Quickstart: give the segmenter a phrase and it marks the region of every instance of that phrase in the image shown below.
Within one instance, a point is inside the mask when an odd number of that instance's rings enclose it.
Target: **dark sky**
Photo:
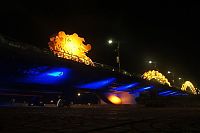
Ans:
[[[179,2],[174,0],[162,2],[160,1],[136,1],[111,1],[93,0],[89,1],[85,0],[75,1],[69,0],[64,3],[61,1],[39,3],[28,1],[23,3],[21,2],[2,2],[0,10],[1,18],[0,33],[20,41],[32,44],[42,48],[48,48],[47,44],[51,35],[56,33],[61,30],[68,34],[76,33],[81,37],[85,38],[86,43],[92,44],[92,49],[88,54],[93,61],[115,66],[116,66],[115,57],[116,53],[114,51],[115,47],[109,47],[106,41],[110,38],[120,41],[121,67],[126,70],[132,73],[142,73],[150,68],[149,64],[147,62],[148,60],[152,60],[156,62],[159,70],[166,75],[167,70],[173,71],[176,78],[181,77],[185,80],[191,80],[196,85],[200,86],[199,79],[200,73],[199,69],[200,65],[199,60],[199,49],[200,39],[199,35],[200,25],[199,16],[200,12],[199,3],[190,1]]]

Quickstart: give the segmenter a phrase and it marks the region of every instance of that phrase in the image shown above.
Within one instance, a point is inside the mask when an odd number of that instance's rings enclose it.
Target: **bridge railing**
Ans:
[[[76,55],[71,54],[67,52],[55,51],[56,55],[59,57],[69,57],[66,59],[69,59],[77,62],[84,63],[88,65],[89,65],[90,61],[89,61],[84,58],[82,58]],[[94,61],[92,66],[99,68],[101,68],[112,71],[121,73],[125,75],[131,76],[133,75],[128,72],[122,69],[120,69],[113,67],[109,65],[104,64],[96,62],[95,63]],[[49,49],[48,51],[50,52]]]
[[[56,55],[52,53],[49,49],[45,48],[46,49],[40,49],[37,47],[26,43],[20,42],[16,40],[6,36],[7,37],[0,35],[0,39],[1,43],[6,44],[9,46],[16,48],[18,48],[24,50],[32,50],[39,53],[44,53],[46,54],[55,56],[60,57],[69,57],[66,59],[69,59],[80,63],[84,63],[88,65],[92,62],[85,59],[69,53],[67,52],[55,51]],[[93,64],[92,66],[103,69],[109,70],[114,72],[118,72],[125,75],[129,76],[133,76],[133,74],[131,74],[128,72],[122,69],[121,69],[108,65],[96,62],[93,62],[94,66]]]
[[[70,52],[65,52],[54,50],[53,49],[53,53],[58,57],[60,57],[71,60],[81,63],[85,63],[83,64],[94,66],[94,63],[90,60],[88,60],[86,59],[73,54],[68,53]]]
[[[131,74],[128,72],[122,69],[116,68],[117,67],[112,67],[112,66],[100,63],[96,62],[94,62],[95,66],[96,67],[106,69],[111,71],[118,72],[125,75],[132,76],[134,75],[132,74]]]
[[[28,43],[20,42],[14,39],[7,36],[4,36],[0,35],[0,43],[11,47],[23,50],[33,50],[33,51],[42,53],[43,51],[37,47],[29,44]]]
[[[118,72],[124,74],[124,75],[133,76],[133,74],[131,74],[128,72],[122,69],[119,69],[115,67],[108,65],[97,62],[93,62],[93,65],[92,66],[103,69],[109,70],[114,72]],[[55,51],[57,57],[63,57],[67,55],[68,58],[66,58],[77,62],[88,64],[91,62],[87,60],[78,56],[71,54],[67,52]],[[52,54],[53,53],[49,51],[51,50],[45,49],[44,52],[48,54]]]

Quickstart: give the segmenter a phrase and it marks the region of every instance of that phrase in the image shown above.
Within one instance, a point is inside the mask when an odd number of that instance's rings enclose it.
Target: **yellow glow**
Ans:
[[[143,79],[150,80],[154,79],[160,83],[163,84],[168,84],[166,85],[171,86],[170,83],[167,78],[166,79],[164,75],[161,75],[163,74],[159,72],[154,70],[150,70],[150,71],[144,73],[142,76]]]
[[[192,94],[196,94],[196,89],[190,81],[187,81],[183,84],[182,85],[181,90],[186,91],[188,91],[187,88],[191,89],[189,90]]]
[[[91,50],[91,45],[89,44],[86,45],[82,43],[85,42],[84,38],[79,37],[76,33],[75,33],[71,35],[66,35],[65,32],[61,31],[55,36],[50,38],[49,45],[50,50],[56,55],[59,57],[63,58],[68,59],[79,62],[84,63],[87,65],[91,65],[94,66],[94,64],[90,58],[86,56],[86,53]]]
[[[115,95],[109,95],[108,98],[108,100],[114,104],[121,104],[122,102],[120,98]]]

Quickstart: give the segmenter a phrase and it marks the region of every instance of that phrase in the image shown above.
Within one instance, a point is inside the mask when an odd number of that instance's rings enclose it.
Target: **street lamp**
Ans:
[[[178,87],[181,87],[182,85],[182,81],[184,80],[180,77],[178,77],[178,84],[177,82]]]
[[[157,63],[151,60],[149,60],[148,63],[150,64],[154,64],[154,68],[157,69]]]
[[[112,40],[108,40],[108,43],[111,44],[114,42]]]
[[[118,64],[119,72],[121,68],[120,59],[120,42],[119,41],[113,42],[113,40],[111,38],[109,41],[108,39],[108,44],[113,45],[111,44],[116,43],[117,45],[117,47],[116,51],[117,49],[117,54],[116,61]]]
[[[172,74],[172,81],[174,85],[174,73],[170,72],[172,71],[167,71],[168,74]]]

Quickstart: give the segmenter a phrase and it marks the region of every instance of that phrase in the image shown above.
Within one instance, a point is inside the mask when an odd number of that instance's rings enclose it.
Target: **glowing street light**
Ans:
[[[170,72],[172,71],[167,71],[168,74],[172,74],[172,79],[173,85],[175,81],[174,80],[174,73]]]
[[[111,44],[114,42],[112,40],[108,40],[108,43]]]
[[[77,96],[80,96],[82,94],[78,93]]]
[[[183,78],[179,77],[178,78],[178,82],[177,83],[179,87],[181,87],[183,83]]]
[[[116,61],[118,64],[119,72],[121,68],[120,59],[120,42],[119,41],[113,42],[113,40],[111,38],[109,41],[108,39],[108,44],[112,45],[113,43],[117,43],[117,47],[116,51],[117,49],[117,54]]]
[[[157,68],[157,62],[155,62],[151,60],[148,61],[149,64],[153,64],[155,66],[153,66],[156,70]]]

